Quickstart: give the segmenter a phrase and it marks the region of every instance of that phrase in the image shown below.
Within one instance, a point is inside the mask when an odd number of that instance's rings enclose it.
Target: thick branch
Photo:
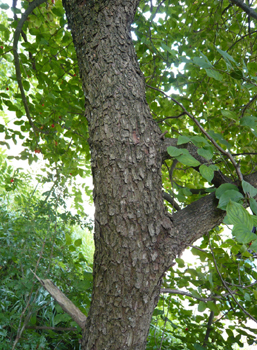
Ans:
[[[46,279],[44,280],[39,278],[38,276],[34,274],[35,276],[41,284],[57,302],[65,312],[69,314],[74,321],[83,329],[86,321],[86,317],[68,298],[50,281],[52,280]]]
[[[182,253],[185,248],[201,237],[206,234],[212,229],[220,224],[223,220],[225,216],[225,211],[218,209],[217,206],[218,201],[215,197],[215,193],[213,193],[200,199],[189,205],[185,208],[175,213],[172,218],[173,223],[175,231],[176,240],[179,241],[179,249],[178,254]],[[245,180],[257,189],[257,172],[250,175],[245,176]],[[244,205],[247,206],[247,203]]]
[[[230,0],[231,2],[232,3],[238,6],[239,7],[250,16],[254,18],[255,19],[257,19],[257,13],[243,2],[240,0]]]

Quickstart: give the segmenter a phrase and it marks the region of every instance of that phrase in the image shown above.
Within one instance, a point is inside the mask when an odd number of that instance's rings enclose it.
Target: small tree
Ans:
[[[256,312],[251,304],[251,298],[256,294],[251,254],[247,250],[257,251],[257,242],[255,233],[256,217],[246,211],[247,206],[256,214],[257,177],[255,172],[257,120],[254,114],[256,97],[255,28],[256,11],[237,1],[214,3],[152,1],[140,3],[136,0],[97,1],[65,0],[63,2],[77,57],[77,62],[60,2],[44,5],[32,13],[33,9],[44,1],[36,0],[30,3],[18,24],[14,21],[15,30],[13,48],[3,47],[2,57],[8,61],[11,49],[14,56],[17,82],[20,90],[12,97],[6,92],[1,94],[3,103],[16,112],[22,132],[29,131],[22,157],[35,158],[31,151],[43,153],[50,163],[55,163],[63,176],[88,174],[88,162],[90,158],[94,185],[95,225],[95,246],[92,299],[82,338],[82,349],[145,349],[151,319],[164,282],[163,292],[184,294],[167,287],[181,287],[189,283],[187,275],[178,279],[171,268],[176,258],[199,238],[204,237],[200,246],[193,250],[209,268],[208,274],[201,270],[181,272],[193,275],[198,290],[186,295],[200,300],[198,309],[202,313],[206,307],[211,310],[208,324],[204,315],[194,321],[204,323],[205,329],[197,335],[185,336],[189,329],[177,335],[177,339],[188,339],[188,348],[202,349],[225,345],[220,334],[222,327],[217,317],[217,333],[211,333],[214,318],[226,304],[229,318],[242,320],[246,315],[256,322]],[[219,226],[225,218],[224,224],[233,225],[232,237],[224,242],[219,236]],[[231,329],[228,333],[230,343],[241,342]],[[7,78],[6,89],[16,90],[16,83]],[[22,53],[18,55],[18,42],[21,33],[23,38]],[[4,35],[9,36],[9,29],[2,27]],[[81,79],[84,95],[83,100],[78,75]],[[238,260],[240,254],[251,261]],[[165,308],[174,309],[171,300]],[[2,126],[7,135],[11,131]],[[167,270],[169,278],[163,282]],[[20,132],[12,131],[13,138]],[[131,29],[136,39],[133,43]],[[181,267],[184,262],[177,260]],[[82,165],[85,158],[87,166]]]

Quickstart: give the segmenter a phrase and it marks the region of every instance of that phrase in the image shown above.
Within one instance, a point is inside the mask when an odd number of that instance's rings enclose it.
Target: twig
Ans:
[[[167,193],[163,191],[162,193],[162,197],[170,203],[174,208],[175,209],[178,211],[182,209],[180,207],[179,204],[175,201],[176,200],[172,197]]]
[[[244,107],[241,114],[240,118],[242,118],[243,117],[245,112],[247,108],[249,108],[252,103],[257,99],[257,93]]]
[[[183,295],[188,297],[193,298],[200,301],[206,302],[220,299],[224,299],[229,294],[225,294],[218,296],[219,295],[215,296],[209,297],[206,298],[194,296],[194,295],[188,292],[180,290],[175,289],[163,288],[162,290],[161,288],[161,293],[170,294],[179,295]]]
[[[193,245],[189,245],[190,247],[205,253],[207,254],[207,252],[205,250]]]
[[[226,283],[233,286],[233,287],[237,287],[243,289],[247,289],[252,287],[257,284],[257,281],[254,282],[249,285],[245,286],[234,284],[232,284],[228,282]]]
[[[164,139],[164,137],[168,132],[168,130],[165,131],[165,132],[161,134],[160,139]]]
[[[157,120],[157,123],[160,123],[168,119],[177,119],[182,116],[186,114],[187,113],[183,112],[181,113],[177,116],[169,116],[164,118],[160,120]]]

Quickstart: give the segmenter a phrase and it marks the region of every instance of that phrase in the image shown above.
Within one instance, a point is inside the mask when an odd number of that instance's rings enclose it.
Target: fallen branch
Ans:
[[[54,285],[51,280],[47,279],[41,279],[34,273],[33,272],[34,275],[41,284],[56,301],[66,313],[70,315],[73,320],[83,329],[84,329],[85,324],[86,320],[86,316],[71,302],[71,300],[66,297],[59,289],[59,288]]]

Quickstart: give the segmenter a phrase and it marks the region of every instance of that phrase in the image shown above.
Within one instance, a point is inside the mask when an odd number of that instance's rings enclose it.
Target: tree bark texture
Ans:
[[[92,302],[85,329],[82,349],[144,349],[152,313],[158,300],[161,278],[175,256],[175,251],[165,249],[165,238],[172,223],[165,213],[162,196],[161,165],[161,132],[151,117],[150,111],[145,99],[145,88],[143,76],[139,68],[130,33],[130,25],[139,1],[71,1],[64,1],[64,3],[76,50],[85,97],[85,114],[88,119],[94,188],[95,220],[95,236],[94,281]]]
[[[145,87],[144,78],[140,70],[130,34],[130,28],[139,0],[63,0],[77,55],[85,98],[85,115],[88,121],[94,188],[95,220],[95,234],[94,279],[92,301],[83,336],[82,350],[141,350],[145,349],[151,317],[158,300],[162,277],[174,260],[187,246],[220,223],[223,218],[223,212],[217,210],[214,195],[208,196],[180,211],[171,219],[166,211],[163,203],[161,165],[166,151],[165,142],[161,137],[161,131],[153,120],[145,98]]]

